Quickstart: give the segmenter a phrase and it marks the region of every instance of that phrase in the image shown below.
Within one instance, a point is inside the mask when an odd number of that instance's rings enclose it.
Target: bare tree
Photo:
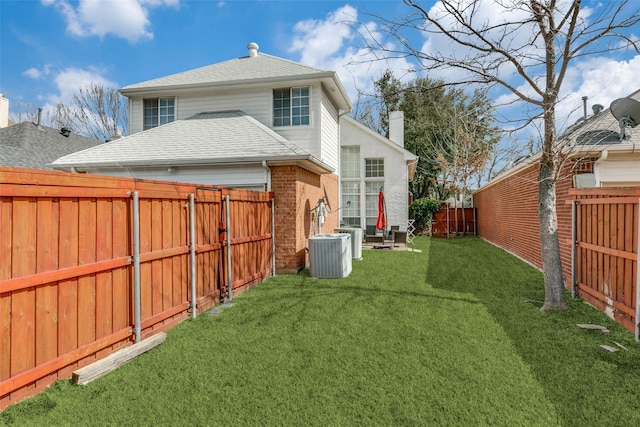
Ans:
[[[105,87],[103,83],[90,83],[74,92],[72,105],[67,105],[60,103],[48,114],[51,122],[60,127],[68,127],[81,134],[99,140],[106,141],[117,135],[127,134],[127,103],[125,98],[114,88]]]
[[[580,0],[491,0],[491,14],[485,14],[487,2],[483,0],[440,0],[430,11],[418,1],[403,0],[413,13],[402,19],[395,21],[385,17],[377,16],[386,27],[386,33],[401,47],[391,51],[385,40],[371,47],[384,52],[386,57],[410,56],[417,60],[425,72],[446,69],[452,85],[478,84],[505,90],[512,95],[514,100],[528,106],[528,113],[523,126],[540,119],[543,123],[541,139],[542,145],[538,183],[540,233],[545,289],[545,302],[541,310],[568,308],[564,296],[563,274],[560,259],[556,210],[556,179],[568,151],[559,146],[556,125],[556,106],[560,100],[559,96],[570,62],[586,56],[624,50],[639,52],[639,41],[625,32],[640,22],[640,10],[635,0],[623,0],[604,2],[585,7]],[[447,46],[441,50],[412,45],[412,37],[416,34],[447,40]],[[455,75],[464,76],[453,80]]]
[[[15,123],[20,123],[27,122],[38,123],[38,119],[39,111],[38,107],[34,104],[30,103],[25,103],[17,102],[15,107],[10,115],[10,119]]]

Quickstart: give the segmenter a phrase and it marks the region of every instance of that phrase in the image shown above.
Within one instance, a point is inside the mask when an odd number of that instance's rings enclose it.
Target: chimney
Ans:
[[[587,111],[587,102],[588,98],[587,96],[583,96],[582,98],[583,104],[583,114],[584,120],[587,120],[588,116]]]
[[[117,130],[114,136],[111,137],[104,142],[110,142],[116,140],[117,140],[123,137],[122,132],[119,130]]]
[[[8,126],[9,122],[9,100],[3,96],[4,95],[0,93],[0,128],[3,128]]]
[[[403,111],[389,111],[389,139],[393,142],[402,147],[404,147],[404,115]]]
[[[247,45],[247,46],[249,54],[249,57],[253,58],[258,56],[258,51],[259,47],[257,43],[253,42],[252,42]]]

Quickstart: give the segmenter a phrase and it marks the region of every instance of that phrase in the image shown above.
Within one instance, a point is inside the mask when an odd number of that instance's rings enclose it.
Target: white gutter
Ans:
[[[266,159],[262,161],[262,166],[265,170],[266,180],[265,178],[266,186],[266,191],[271,191],[271,169],[268,167]]]

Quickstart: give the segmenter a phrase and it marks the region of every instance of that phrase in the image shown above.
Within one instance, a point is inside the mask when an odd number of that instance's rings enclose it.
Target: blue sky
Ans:
[[[119,88],[131,84],[246,55],[248,42],[257,42],[262,52],[337,72],[350,95],[354,98],[358,90],[370,91],[373,80],[386,68],[392,68],[398,76],[407,75],[407,70],[415,66],[405,59],[370,62],[371,56],[363,47],[363,29],[378,35],[381,27],[369,13],[401,18],[411,11],[400,0],[312,1],[278,1],[132,0],[0,0],[0,92],[10,100],[11,112],[21,103],[47,108],[58,102],[70,102],[73,90],[92,81]],[[600,55],[585,61],[576,61],[565,81],[566,102],[559,108],[559,115],[580,115],[581,96],[588,95],[591,103],[600,103],[607,107],[612,100],[627,95],[640,88],[640,55]],[[629,31],[634,38],[640,36],[640,27]],[[435,0],[422,2],[429,7],[436,4]],[[416,40],[416,45],[427,44],[424,40]],[[589,6],[596,1],[584,0]]]

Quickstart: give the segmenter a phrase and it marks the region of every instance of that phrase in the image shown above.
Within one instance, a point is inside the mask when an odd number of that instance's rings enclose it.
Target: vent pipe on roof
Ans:
[[[64,128],[61,128],[60,133],[65,137],[69,137],[69,136],[71,133],[71,129],[66,127],[62,127]]]
[[[42,110],[42,108],[38,108],[37,119],[37,126],[40,126],[41,122]]]
[[[250,42],[247,47],[249,52],[249,57],[253,58],[258,56],[258,51],[259,47],[257,43],[253,42]]]
[[[588,97],[587,96],[583,96],[582,98],[583,104],[583,114],[584,120],[587,120],[588,116],[587,109],[587,101]]]

